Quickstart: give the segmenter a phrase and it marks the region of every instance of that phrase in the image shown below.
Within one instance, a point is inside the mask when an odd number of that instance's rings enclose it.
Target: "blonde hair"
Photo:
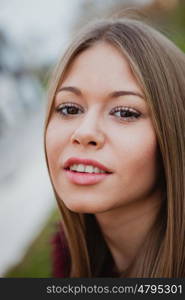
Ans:
[[[161,182],[163,189],[163,199],[161,209],[145,242],[129,269],[121,276],[132,277],[185,277],[185,55],[166,37],[158,31],[141,21],[127,18],[109,19],[98,21],[86,27],[76,38],[67,50],[55,70],[51,79],[49,95],[48,111],[45,124],[45,133],[51,115],[53,100],[69,66],[76,56],[97,43],[102,41],[110,44],[119,49],[128,60],[131,68],[142,89],[151,112],[151,117],[158,141],[162,163]],[[109,251],[94,216],[90,214],[81,214],[70,211],[59,198],[54,186],[53,187],[62,216],[63,224],[69,247],[71,260],[71,268],[69,277],[98,277]],[[48,157],[45,144],[46,161]]]

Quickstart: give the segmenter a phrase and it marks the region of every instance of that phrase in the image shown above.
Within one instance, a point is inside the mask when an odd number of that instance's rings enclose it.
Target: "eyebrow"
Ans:
[[[143,99],[144,99],[144,96],[141,94],[137,92],[133,91],[127,91],[121,90],[119,91],[115,91],[110,93],[108,96],[112,98],[116,98],[122,96],[128,95],[132,95],[137,96]],[[72,86],[67,86],[65,87],[61,87],[58,91],[58,92],[63,91],[68,91],[73,93],[77,95],[78,96],[82,96],[82,92],[77,88]]]
[[[58,92],[63,91],[68,91],[72,92],[77,95],[80,96],[82,95],[81,91],[77,88],[72,86],[68,86],[66,87],[61,87],[58,91]]]

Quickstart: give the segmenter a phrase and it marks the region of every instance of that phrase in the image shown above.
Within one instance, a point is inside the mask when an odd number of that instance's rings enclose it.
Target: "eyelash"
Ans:
[[[123,120],[130,121],[134,119],[138,119],[141,115],[141,113],[129,107],[117,106],[111,110],[110,115],[114,115],[112,114],[119,112],[123,112],[130,115],[131,113],[131,116],[116,116],[120,119]],[[83,108],[81,108],[77,105],[73,103],[69,103],[67,104],[63,104],[59,106],[55,109],[57,113],[61,114],[63,118],[70,116],[76,115],[76,113],[72,113],[72,114],[64,112],[63,113],[64,108],[67,112],[69,108],[70,108],[74,109],[75,107],[78,111],[79,109],[83,110]]]

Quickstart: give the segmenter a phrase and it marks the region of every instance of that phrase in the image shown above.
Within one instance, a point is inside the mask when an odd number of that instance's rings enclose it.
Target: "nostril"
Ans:
[[[96,145],[96,142],[92,141],[88,143],[95,145]]]

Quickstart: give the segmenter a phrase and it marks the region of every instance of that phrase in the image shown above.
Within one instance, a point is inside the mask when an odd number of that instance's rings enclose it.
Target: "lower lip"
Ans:
[[[101,181],[111,175],[112,174],[106,173],[101,173],[97,174],[93,173],[84,173],[76,172],[68,170],[65,170],[67,176],[69,180],[73,183],[81,185],[90,185],[95,184]]]

